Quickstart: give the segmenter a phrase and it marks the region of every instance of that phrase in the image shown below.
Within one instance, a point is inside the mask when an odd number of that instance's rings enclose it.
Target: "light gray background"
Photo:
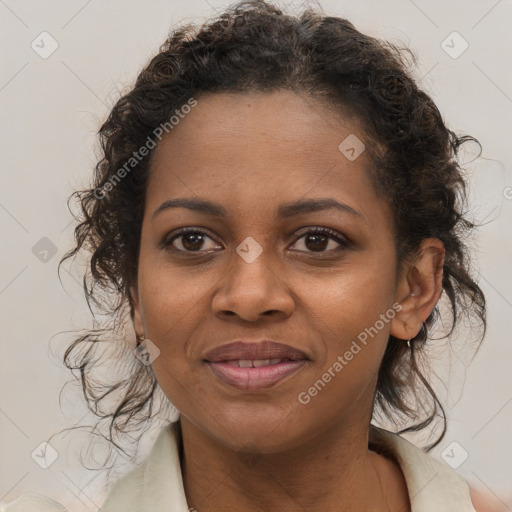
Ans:
[[[0,305],[2,330],[0,388],[0,500],[10,501],[26,490],[38,491],[60,501],[72,511],[97,510],[104,496],[95,473],[81,468],[77,456],[89,438],[77,431],[52,442],[60,457],[46,470],[39,467],[29,455],[41,442],[64,427],[95,423],[73,386],[66,387],[59,407],[59,392],[71,375],[59,361],[67,340],[50,339],[59,332],[89,325],[78,276],[63,272],[63,287],[56,274],[57,260],[72,246],[72,220],[65,203],[72,190],[84,186],[96,161],[93,149],[97,129],[122,90],[126,89],[178,21],[203,20],[231,2],[208,0],[125,1],[117,0],[0,0],[0,72],[1,166],[0,217],[2,240],[0,275]],[[476,136],[484,147],[483,157],[467,166],[469,178],[473,185],[472,206],[478,220],[486,222],[474,244],[474,266],[488,299],[489,323],[487,339],[471,365],[468,356],[456,350],[436,362],[438,373],[444,376],[449,392],[439,389],[448,411],[449,427],[445,440],[432,454],[440,459],[444,450],[460,458],[460,446],[470,455],[456,470],[473,485],[491,494],[495,511],[511,509],[512,414],[511,353],[512,280],[511,275],[512,248],[510,223],[512,206],[511,144],[512,106],[511,42],[512,2],[508,0],[436,1],[320,1],[325,12],[346,17],[362,32],[408,45],[419,58],[417,77],[436,101],[450,129]],[[45,60],[30,47],[43,30],[49,32],[60,46]],[[455,30],[470,44],[467,50],[455,60],[440,45]],[[141,448],[139,459],[146,455],[156,435],[153,431]],[[46,236],[57,249],[56,255],[43,253]],[[459,349],[471,333],[461,332],[456,340]]]

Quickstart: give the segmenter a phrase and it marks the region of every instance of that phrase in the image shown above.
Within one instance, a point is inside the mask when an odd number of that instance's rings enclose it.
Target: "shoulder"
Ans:
[[[154,443],[149,455],[137,466],[114,483],[101,507],[102,512],[129,512],[170,510],[183,512],[187,512],[188,508],[182,478],[179,453],[179,428],[176,423],[172,423],[162,428]]]
[[[25,492],[16,499],[10,502],[0,504],[0,512],[28,512],[26,511],[35,512],[69,512],[66,508],[54,500],[46,496],[32,492]]]
[[[404,476],[413,512],[421,512],[434,509],[438,512],[476,512],[471,499],[468,483],[456,472],[445,463],[438,460],[403,437],[372,425],[370,432],[370,442],[387,456],[393,458],[398,464]]]

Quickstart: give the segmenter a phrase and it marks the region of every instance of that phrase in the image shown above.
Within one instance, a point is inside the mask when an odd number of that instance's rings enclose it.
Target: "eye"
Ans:
[[[348,247],[349,243],[347,239],[335,231],[329,228],[319,227],[308,231],[298,238],[294,245],[296,245],[303,238],[302,246],[306,247],[306,251],[315,253],[330,252],[336,251],[336,247],[326,250],[329,246],[330,242],[334,241],[338,246],[338,248]]]
[[[210,251],[223,248],[213,240],[214,239],[201,230],[196,228],[182,228],[170,236],[166,236],[161,244],[162,248],[173,250],[179,252],[197,253]],[[341,248],[349,246],[349,241],[344,237],[332,229],[323,227],[318,227],[305,232],[292,244],[296,246],[301,239],[306,252],[319,253],[332,252],[337,250],[337,247],[329,248],[330,242],[334,242]],[[214,242],[210,248],[204,246],[207,240]],[[305,251],[303,249],[295,247],[293,250]]]
[[[197,252],[208,251],[217,248],[222,248],[215,242],[215,246],[208,248],[204,248],[205,240],[208,239],[214,242],[214,240],[201,230],[194,228],[183,228],[174,233],[172,237],[166,236],[162,242],[161,247],[177,251],[186,252]],[[178,240],[177,244],[173,243]]]

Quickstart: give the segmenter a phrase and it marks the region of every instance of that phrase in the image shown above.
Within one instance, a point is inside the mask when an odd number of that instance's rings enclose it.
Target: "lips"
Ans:
[[[309,359],[303,351],[290,346],[267,340],[255,343],[239,341],[221,346],[211,350],[205,355],[205,360],[215,376],[231,386],[241,390],[254,391],[267,388],[272,386],[286,377],[292,375],[301,369]]]
[[[288,359],[293,361],[308,359],[307,355],[302,351],[291,346],[268,340],[264,340],[259,342],[248,342],[238,341],[217,347],[206,353],[205,360],[212,362],[217,362],[241,360],[259,361],[263,360]]]
[[[225,361],[226,364],[237,367],[247,367],[245,368],[258,367],[269,366],[277,364],[283,361],[285,359],[275,358],[276,359],[244,360],[233,360]]]

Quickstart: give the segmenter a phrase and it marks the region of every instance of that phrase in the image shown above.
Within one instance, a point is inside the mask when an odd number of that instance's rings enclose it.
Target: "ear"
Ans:
[[[391,322],[390,334],[399,339],[409,340],[415,337],[421,329],[423,323],[431,313],[440,297],[442,292],[443,269],[445,257],[445,251],[443,243],[438,238],[429,238],[423,240],[417,255],[414,259],[404,262],[397,285],[396,297],[402,308],[395,316]]]
[[[145,331],[143,323],[143,317],[140,304],[140,300],[137,289],[135,287],[131,287],[130,292],[132,304],[130,315],[133,323],[135,332],[138,337],[142,337]]]

